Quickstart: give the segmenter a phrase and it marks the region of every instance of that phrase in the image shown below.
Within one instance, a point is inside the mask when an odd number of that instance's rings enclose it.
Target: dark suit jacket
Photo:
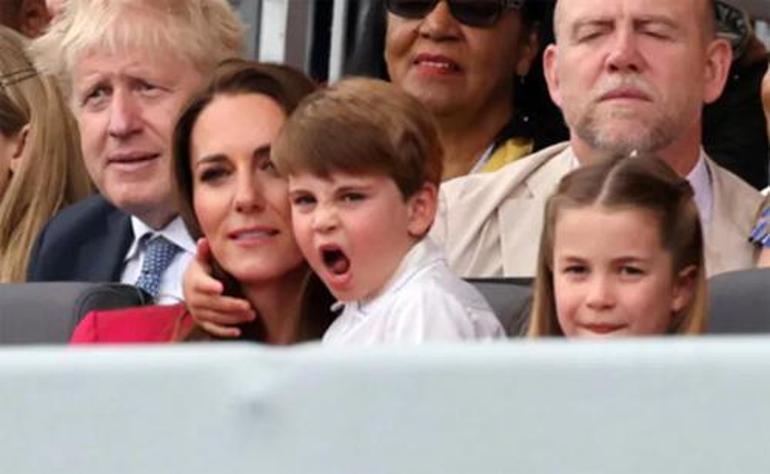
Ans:
[[[33,248],[27,274],[28,281],[89,281],[102,282],[119,281],[123,267],[123,260],[133,239],[133,234],[129,216],[115,207],[98,194],[71,206],[56,214],[46,225],[38,236]]]

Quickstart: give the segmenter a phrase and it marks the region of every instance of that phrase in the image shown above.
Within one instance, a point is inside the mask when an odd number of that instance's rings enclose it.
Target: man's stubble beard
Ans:
[[[607,117],[600,117],[598,112],[594,107],[579,118],[573,130],[579,138],[595,150],[604,154],[611,155],[629,156],[634,152],[649,154],[655,154],[673,143],[681,128],[672,117],[660,116],[650,117],[640,120],[639,114],[632,111],[615,110],[610,112]],[[607,130],[613,125],[607,125],[608,121],[622,120],[627,122],[623,130]]]

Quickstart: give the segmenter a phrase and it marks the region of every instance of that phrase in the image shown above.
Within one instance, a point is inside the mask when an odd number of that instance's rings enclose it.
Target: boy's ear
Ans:
[[[429,230],[434,220],[437,210],[438,187],[435,184],[426,182],[407,200],[408,224],[408,232],[411,237],[418,239],[424,237]]]
[[[675,275],[674,285],[672,294],[671,309],[672,313],[676,314],[683,310],[690,303],[694,297],[698,272],[698,268],[694,265],[690,265]]]

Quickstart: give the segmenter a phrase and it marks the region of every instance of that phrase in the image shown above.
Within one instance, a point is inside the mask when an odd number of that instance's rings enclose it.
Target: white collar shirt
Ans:
[[[323,344],[336,346],[355,345],[400,344],[413,345],[431,341],[450,341],[503,338],[504,332],[498,320],[482,295],[470,284],[464,281],[450,271],[441,250],[426,238],[413,246],[379,294],[367,301],[354,301],[334,304],[333,309],[345,308],[324,335]]]
[[[706,157],[705,152],[701,150],[701,153],[698,161],[686,178],[693,189],[694,193],[694,200],[699,213],[704,230],[709,227],[711,220],[713,204],[713,189],[711,177],[706,161]]]

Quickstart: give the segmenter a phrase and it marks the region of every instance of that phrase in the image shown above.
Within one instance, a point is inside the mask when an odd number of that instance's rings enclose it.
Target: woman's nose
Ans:
[[[239,212],[251,212],[260,209],[264,207],[264,200],[262,190],[258,178],[255,178],[251,173],[239,172],[236,182],[235,209]]]
[[[442,40],[451,39],[457,36],[457,30],[458,26],[457,22],[451,13],[448,2],[441,0],[436,5],[421,21],[419,29],[419,33],[424,37],[430,38],[434,40]]]

